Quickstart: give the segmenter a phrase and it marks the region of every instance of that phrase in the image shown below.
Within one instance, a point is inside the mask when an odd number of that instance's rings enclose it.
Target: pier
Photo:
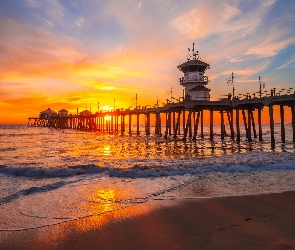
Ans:
[[[262,90],[265,86],[259,75],[259,96],[253,94],[253,97],[247,93],[246,98],[242,99],[235,95],[234,80],[234,72],[229,80],[227,78],[227,83],[232,85],[232,95],[230,92],[227,97],[216,101],[210,99],[210,90],[207,86],[209,82],[208,78],[205,74],[206,70],[210,69],[210,65],[200,60],[198,52],[194,50],[194,43],[193,48],[188,50],[188,54],[187,61],[176,67],[184,74],[178,81],[184,89],[183,97],[178,99],[172,97],[172,89],[171,92],[171,101],[167,100],[167,103],[163,107],[147,108],[146,106],[140,109],[137,103],[137,94],[136,97],[136,105],[135,109],[118,109],[111,111],[101,111],[93,114],[87,110],[77,114],[69,116],[66,110],[61,110],[56,114],[49,109],[42,114],[37,118],[29,118],[29,125],[47,127],[61,129],[75,129],[89,131],[95,131],[103,133],[134,134],[140,135],[140,120],[144,120],[144,133],[148,136],[152,134],[158,136],[162,136],[166,139],[170,138],[175,139],[180,137],[184,140],[188,139],[196,140],[197,136],[204,137],[204,111],[209,112],[210,120],[210,126],[209,139],[213,141],[214,135],[214,117],[220,119],[220,131],[221,141],[226,137],[225,123],[229,124],[230,131],[230,138],[240,143],[241,138],[240,126],[244,126],[246,133],[246,139],[251,142],[253,138],[258,138],[259,142],[263,140],[262,121],[262,109],[268,106],[271,139],[271,143],[275,143],[274,128],[274,106],[279,106],[281,126],[281,141],[285,143],[285,108],[290,108],[292,120],[293,142],[295,142],[295,92],[291,94],[291,88],[284,94],[274,88],[270,90],[270,95],[262,96]],[[133,125],[136,125],[136,131],[132,131]],[[179,100],[173,103],[172,99]],[[257,117],[256,124],[254,117]],[[150,124],[152,120],[155,124]]]
[[[230,129],[229,133],[231,138],[239,142],[241,139],[240,126],[244,126],[247,140],[251,141],[253,137],[263,141],[262,132],[261,112],[264,107],[268,107],[269,113],[269,122],[271,137],[271,143],[275,143],[274,130],[274,118],[273,107],[279,105],[281,126],[281,141],[285,143],[285,107],[291,110],[293,138],[293,142],[295,142],[295,93],[288,95],[263,97],[241,100],[235,99],[231,100],[211,101],[185,100],[181,102],[167,104],[163,107],[157,108],[130,109],[124,110],[118,109],[114,111],[103,111],[92,114],[84,115],[72,115],[64,116],[54,115],[47,118],[29,118],[29,125],[54,128],[59,129],[73,129],[106,133],[115,133],[119,134],[132,133],[140,134],[140,118],[144,117],[144,132],[147,136],[152,134],[166,138],[177,138],[181,136],[183,140],[189,139],[196,140],[197,135],[204,137],[204,110],[210,113],[210,128],[209,139],[213,140],[215,132],[213,128],[215,115],[220,118],[220,133],[221,139],[224,139],[225,133],[225,122],[227,121]],[[257,118],[257,124],[255,124],[254,117],[255,111]],[[133,125],[136,125],[136,131],[132,131]],[[242,116],[243,124],[239,123]],[[151,120],[156,121],[151,125]],[[164,124],[166,128],[163,130]]]

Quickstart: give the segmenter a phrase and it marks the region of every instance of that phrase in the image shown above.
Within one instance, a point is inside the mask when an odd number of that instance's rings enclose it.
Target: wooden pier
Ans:
[[[179,83],[183,87],[184,94],[182,102],[172,103],[168,103],[163,107],[138,109],[136,94],[136,108],[132,110],[122,110],[118,109],[111,112],[103,111],[92,114],[87,110],[81,115],[65,115],[65,110],[59,111],[59,115],[55,114],[49,116],[45,119],[33,118],[29,118],[29,122],[34,121],[34,125],[44,126],[63,129],[69,128],[90,131],[96,131],[106,133],[134,133],[132,124],[134,115],[136,118],[136,134],[140,135],[140,116],[144,116],[145,133],[148,137],[152,133],[158,136],[175,139],[180,137],[185,141],[188,137],[195,141],[199,132],[200,138],[204,138],[204,111],[209,111],[210,117],[210,140],[213,140],[214,134],[214,116],[220,116],[220,134],[222,141],[226,136],[225,125],[227,119],[230,129],[230,138],[239,142],[241,139],[240,126],[244,126],[247,140],[251,142],[252,138],[257,138],[257,134],[260,141],[262,140],[262,109],[267,106],[269,110],[269,120],[271,136],[271,143],[275,143],[274,128],[274,117],[273,106],[280,106],[281,132],[281,140],[285,143],[285,122],[284,107],[290,107],[292,116],[293,142],[295,142],[295,116],[294,112],[295,102],[295,93],[289,94],[292,88],[288,90],[286,95],[281,95],[281,91],[276,95],[275,87],[271,91],[271,96],[262,97],[262,89],[265,85],[259,76],[259,98],[252,98],[248,94],[246,99],[241,100],[235,95],[234,80],[234,72],[231,76],[231,79],[227,79],[227,83],[232,84],[233,88],[233,92],[228,94],[228,98],[217,101],[210,101],[210,90],[207,86],[210,81],[205,74],[206,70],[211,68],[209,64],[200,60],[198,51],[195,51],[193,42],[193,48],[188,50],[187,61],[176,67],[183,73],[183,77],[179,78]],[[257,132],[254,115],[257,111],[258,123],[258,130]],[[151,123],[151,119],[156,122],[153,127]],[[242,116],[243,124],[240,124],[240,117]],[[162,132],[162,124],[166,126]],[[126,132],[126,124],[129,124]],[[171,90],[171,101],[173,99]],[[49,108],[47,112],[52,112]],[[150,118],[154,115],[154,119]],[[150,130],[154,127],[154,131]]]
[[[220,119],[220,134],[222,141],[226,135],[225,126],[226,119],[230,129],[230,138],[239,142],[241,139],[240,126],[244,126],[247,140],[250,141],[254,138],[258,138],[262,142],[263,137],[261,113],[264,107],[268,107],[269,113],[269,122],[271,137],[271,143],[275,143],[274,128],[274,116],[273,107],[279,105],[281,126],[281,141],[285,143],[285,120],[284,107],[290,108],[292,120],[293,142],[295,142],[295,93],[290,95],[273,96],[240,100],[238,99],[214,101],[184,100],[183,102],[169,103],[163,107],[157,108],[149,108],[128,110],[102,111],[94,114],[84,115],[52,116],[45,119],[35,118],[29,118],[28,125],[48,127],[60,129],[73,129],[89,131],[95,131],[103,133],[115,133],[122,134],[126,133],[133,134],[133,133],[140,134],[140,118],[144,115],[145,135],[149,136],[152,134],[166,138],[176,139],[180,137],[185,141],[188,137],[192,140],[196,140],[197,136],[204,137],[204,111],[209,111],[210,117],[210,128],[209,139],[213,141],[214,135],[214,116],[218,115]],[[132,131],[133,127],[134,117],[136,117],[136,131]],[[255,124],[254,117],[256,111],[258,124]],[[151,116],[154,116],[155,123],[151,124]],[[240,118],[242,115],[243,124],[240,124]],[[165,130],[162,129],[165,124]]]

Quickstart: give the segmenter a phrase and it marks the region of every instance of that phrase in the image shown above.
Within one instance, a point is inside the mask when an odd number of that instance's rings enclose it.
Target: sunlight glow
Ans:
[[[102,109],[104,111],[109,111],[113,109],[114,108],[109,105],[105,105],[107,106],[103,106]]]
[[[90,196],[89,199],[92,203],[91,207],[95,212],[97,214],[108,212],[114,210],[115,206],[115,198],[116,194],[114,189],[102,190],[104,189],[100,190]]]
[[[107,115],[104,117],[105,121],[110,121],[111,120],[111,116]]]
[[[108,145],[104,147],[104,155],[108,156],[109,154],[110,156],[110,151],[111,147]]]

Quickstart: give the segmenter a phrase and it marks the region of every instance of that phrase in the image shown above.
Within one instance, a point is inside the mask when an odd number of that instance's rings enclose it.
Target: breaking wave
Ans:
[[[86,164],[67,166],[68,165],[56,166],[38,166],[38,164],[11,166],[0,165],[0,174],[11,176],[17,176],[41,178],[68,177],[80,175],[104,175],[112,177],[127,178],[154,178],[166,176],[185,175],[192,175],[210,172],[246,172],[277,169],[295,169],[295,154],[284,152],[277,152],[269,153],[256,153],[229,155],[209,158],[173,159],[153,159],[137,158],[117,160],[102,161],[97,164]]]

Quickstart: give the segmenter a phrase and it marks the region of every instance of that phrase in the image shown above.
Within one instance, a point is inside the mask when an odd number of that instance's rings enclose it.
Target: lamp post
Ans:
[[[170,91],[165,92],[169,95],[170,95],[170,102],[172,102],[172,97],[173,99],[172,94],[172,87],[171,85]]]
[[[232,92],[232,98],[234,98],[234,90],[235,92],[234,83],[234,74],[232,71],[232,75],[231,79],[229,78],[227,78],[227,82],[228,86],[230,83],[233,87]]]
[[[259,87],[260,85],[259,93],[260,99],[262,95],[262,89],[266,88],[265,87],[265,83],[261,83],[261,77],[259,76],[258,80],[259,78]]]
[[[131,99],[133,105],[135,105],[134,109],[137,110],[138,106],[138,104],[137,93],[134,100],[134,98]],[[135,100],[135,104],[134,102]]]

